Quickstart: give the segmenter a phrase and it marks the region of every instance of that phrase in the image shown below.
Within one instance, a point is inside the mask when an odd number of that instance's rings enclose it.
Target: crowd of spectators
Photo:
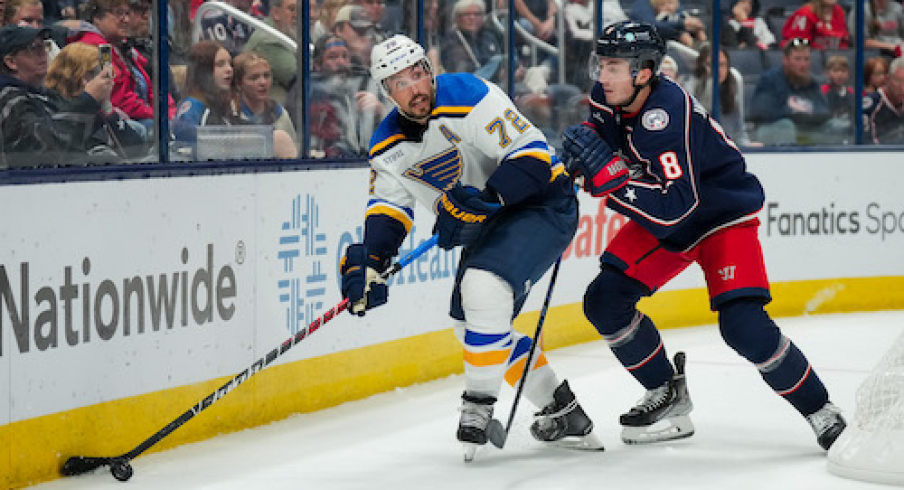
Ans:
[[[0,43],[1,167],[155,161],[160,117],[169,118],[171,156],[189,161],[197,156],[197,129],[206,126],[266,126],[272,128],[274,158],[296,158],[301,148],[300,125],[307,123],[308,158],[350,158],[366,156],[371,135],[392,105],[369,76],[370,48],[396,32],[415,33],[416,4],[400,0],[311,0],[311,60],[308,103],[304,103],[298,58],[300,4],[298,0],[220,0],[244,15],[211,6],[199,11],[205,0],[171,2],[168,21],[170,65],[164,115],[158,115],[151,0],[7,0],[0,2],[0,21],[5,25]],[[904,144],[904,69],[900,60],[904,37],[904,10],[899,0],[866,0],[863,22],[867,59],[863,67],[855,66],[852,47],[856,25],[850,0],[729,0],[717,14],[702,0],[513,0],[517,26],[515,64],[509,67],[505,29],[509,0],[423,0],[422,21],[426,49],[436,72],[470,72],[506,87],[510,72],[514,75],[513,100],[555,142],[560,128],[573,116],[582,116],[593,80],[587,77],[586,60],[593,49],[598,7],[604,24],[630,19],[653,23],[672,44],[662,72],[682,85],[708,110],[713,109],[711,34],[714,21],[720,23],[718,122],[739,145],[795,145],[853,143],[857,104],[862,105],[865,143]],[[111,46],[111,67],[99,66],[99,47]],[[51,121],[66,121],[60,130],[31,129]],[[863,72],[864,93],[854,93],[854,77]],[[555,50],[527,52],[540,43]]]

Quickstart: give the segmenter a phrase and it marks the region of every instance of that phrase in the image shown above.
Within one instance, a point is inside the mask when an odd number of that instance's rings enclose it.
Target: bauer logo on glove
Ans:
[[[438,235],[438,246],[447,250],[459,245],[466,246],[472,245],[480,235],[483,227],[487,220],[491,217],[502,207],[499,203],[487,201],[483,199],[479,190],[473,187],[457,184],[446,191],[440,198],[437,211],[437,219],[433,232]]]
[[[444,211],[457,220],[466,223],[482,223],[487,219],[488,215],[481,211],[480,214],[470,211],[461,207],[461,204],[452,201],[447,194],[442,194],[440,201],[441,205]]]

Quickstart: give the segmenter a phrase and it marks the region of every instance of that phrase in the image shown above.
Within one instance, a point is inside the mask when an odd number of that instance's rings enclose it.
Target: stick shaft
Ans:
[[[336,317],[349,306],[348,300],[344,299],[338,303],[297,333],[280,344],[247,368],[233,377],[215,391],[208,395],[157,432],[142,442],[130,451],[119,456],[107,458],[72,457],[70,461],[79,460],[92,462],[101,462],[84,471],[89,471],[102,464],[106,464],[115,459],[132,460],[180,427],[202,411],[206,409],[249,379],[252,376],[267,367],[297,344],[315,332],[322,326]],[[400,259],[383,273],[384,279],[390,277],[415,260],[433,247],[436,243],[437,237],[433,236]],[[78,474],[83,472],[75,469],[70,474]]]
[[[521,397],[536,349],[538,342],[539,342],[548,309],[551,302],[552,295],[561,264],[562,257],[560,255],[554,266],[546,296],[539,315],[538,322],[533,340],[530,347],[523,372],[518,384],[512,408],[509,414],[505,430],[506,435],[510,431]]]

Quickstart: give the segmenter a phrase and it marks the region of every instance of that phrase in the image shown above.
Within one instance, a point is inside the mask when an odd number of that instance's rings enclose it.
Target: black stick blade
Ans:
[[[507,438],[508,433],[501,423],[501,422],[496,419],[491,419],[488,424],[486,430],[489,441],[496,447],[500,449],[504,448]]]
[[[73,457],[70,457],[61,468],[61,474],[64,476],[72,476],[84,474],[90,472],[110,463],[111,458],[99,457],[90,457],[77,456]]]

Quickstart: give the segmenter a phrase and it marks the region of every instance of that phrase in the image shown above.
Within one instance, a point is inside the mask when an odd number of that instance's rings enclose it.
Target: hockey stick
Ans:
[[[271,364],[279,357],[320,328],[324,324],[336,317],[349,306],[348,299],[344,299],[296,334],[285,341],[213,392],[186,411],[174,420],[130,451],[118,456],[108,457],[73,456],[66,461],[61,470],[62,476],[72,476],[87,473],[105,465],[110,467],[111,473],[117,480],[126,481],[131,478],[133,471],[129,464],[130,460],[134,459],[204,410],[208,408],[257,373]],[[380,275],[384,280],[395,274],[437,244],[437,237],[433,236],[417,247]]]
[[[505,444],[515,416],[531,365],[537,345],[539,341],[547,312],[550,304],[553,291],[560,267],[562,258],[561,255],[555,263],[550,280],[547,293],[541,309],[534,337],[530,347],[523,372],[518,384],[517,388],[506,426],[503,428],[500,422],[496,419],[491,419],[487,427],[487,436],[491,443],[498,448],[502,449]]]

